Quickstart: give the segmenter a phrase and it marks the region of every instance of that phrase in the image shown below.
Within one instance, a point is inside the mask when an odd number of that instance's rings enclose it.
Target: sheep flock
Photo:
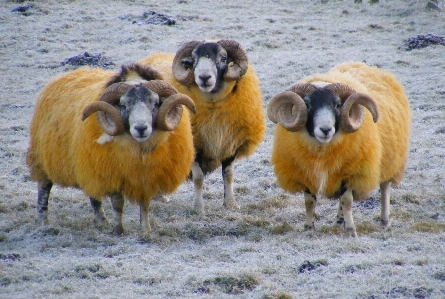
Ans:
[[[0,5],[2,74],[0,154],[0,298],[197,298],[442,298],[444,279],[445,188],[444,179],[445,135],[443,58],[445,27],[443,10],[426,10],[423,1],[361,1],[164,1],[47,1],[5,1]],[[13,9],[26,4],[26,9]]]

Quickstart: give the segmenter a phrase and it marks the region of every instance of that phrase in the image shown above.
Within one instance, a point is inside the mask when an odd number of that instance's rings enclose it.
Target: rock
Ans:
[[[407,38],[409,39],[405,40],[405,45],[398,48],[401,50],[410,51],[414,49],[417,49],[424,48],[431,45],[437,45],[439,44],[445,46],[445,37],[432,34],[420,34],[415,37]]]
[[[94,54],[91,54],[87,52],[84,53],[70,58],[69,58],[61,62],[61,65],[65,65],[82,66],[87,65],[103,67],[104,68],[115,65],[112,61],[98,53]]]

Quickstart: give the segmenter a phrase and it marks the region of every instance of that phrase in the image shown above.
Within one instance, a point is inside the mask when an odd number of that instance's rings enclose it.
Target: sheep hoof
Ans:
[[[109,227],[109,223],[108,221],[100,222],[94,221],[94,225],[97,230],[102,231],[106,231]]]
[[[36,219],[36,224],[42,226],[46,226],[50,223],[49,222],[47,218],[38,217],[40,218]]]
[[[36,220],[36,223],[40,225],[44,226],[49,224],[48,216],[48,212],[46,211],[39,211],[38,214],[38,216]]]
[[[108,219],[106,217],[102,216],[98,216],[94,218],[94,224],[95,226],[100,228],[105,226],[109,224]]]
[[[122,236],[124,233],[123,226],[121,225],[115,225],[113,229],[113,234],[117,236]]]
[[[312,224],[313,225],[304,224],[304,231],[311,231],[315,230],[315,226]]]
[[[390,218],[387,220],[382,220],[380,221],[381,223],[382,230],[386,230],[390,228],[391,228],[392,220],[394,219]]]
[[[170,201],[170,199],[166,196],[162,194],[157,194],[154,198],[153,200],[162,202],[166,203]]]
[[[240,207],[238,203],[234,200],[233,201],[225,202],[223,204],[224,207],[228,209],[239,210],[240,210]]]
[[[196,214],[200,215],[204,215],[204,206],[200,206],[195,205],[193,206],[193,210],[194,210]]]
[[[345,228],[345,234],[346,236],[350,236],[356,238],[357,238],[357,236],[356,229],[351,227],[347,227],[349,228]]]

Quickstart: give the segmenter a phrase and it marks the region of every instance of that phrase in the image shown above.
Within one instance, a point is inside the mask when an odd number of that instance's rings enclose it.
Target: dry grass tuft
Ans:
[[[336,225],[324,225],[317,229],[317,230],[322,233],[328,235],[340,235],[342,232],[343,234],[343,229],[340,227]]]
[[[273,295],[269,294],[264,295],[262,299],[291,299],[293,298],[290,294],[282,292],[278,292],[280,293],[272,294]]]
[[[420,202],[416,195],[412,193],[407,193],[402,196],[402,198],[405,202],[417,204],[417,205],[421,203]]]
[[[213,285],[221,289],[224,293],[231,294],[243,294],[246,289],[250,291],[260,284],[260,280],[256,276],[249,274],[243,274],[237,277],[231,275],[223,276],[219,276],[210,279],[206,279],[203,283],[204,287],[209,287]]]
[[[433,233],[437,233],[444,232],[445,230],[445,224],[435,222],[427,220],[419,222],[418,222],[413,225],[412,228],[414,230],[420,232]]]
[[[379,231],[378,227],[373,223],[369,222],[361,222],[356,225],[356,227],[357,233],[361,235],[368,235]]]
[[[270,231],[272,234],[276,234],[281,235],[294,230],[294,228],[287,222],[283,222],[283,223],[278,225],[271,228],[270,227]]]
[[[278,195],[273,197],[272,199],[266,200],[260,203],[259,206],[262,209],[282,209],[288,207],[290,203],[289,199],[289,195],[285,194],[280,194]]]

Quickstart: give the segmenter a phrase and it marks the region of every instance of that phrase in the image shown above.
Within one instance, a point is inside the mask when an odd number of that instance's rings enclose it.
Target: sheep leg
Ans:
[[[94,212],[95,217],[94,222],[96,226],[100,226],[105,224],[107,223],[107,219],[105,215],[101,200],[98,200],[94,198],[90,197],[90,202]]]
[[[38,182],[38,197],[37,201],[38,217],[40,221],[43,225],[47,225],[48,223],[48,201],[51,189],[53,185],[52,181]]]
[[[203,192],[203,187],[204,175],[201,167],[198,162],[195,161],[192,165],[192,168],[191,166],[193,180],[195,192],[195,198],[194,207],[195,211],[202,214],[204,213]]]
[[[348,189],[341,195],[340,201],[341,205],[341,207],[344,217],[344,224],[345,222],[344,228],[346,235],[352,236],[353,237],[357,237],[356,228],[353,220],[352,211],[353,195],[352,190]]]
[[[381,224],[384,229],[388,229],[391,225],[390,212],[390,188],[391,184],[389,180],[380,184],[381,202]]]
[[[144,201],[140,203],[140,230],[143,232],[147,232],[151,230],[150,222],[149,221],[149,207],[150,201]]]
[[[340,199],[339,202],[337,212],[336,225],[340,227],[344,227],[345,226],[344,213],[343,215],[342,203]],[[342,182],[340,192],[340,194],[344,194],[347,190],[347,188],[345,182]]]
[[[122,195],[117,193],[113,193],[115,194],[110,195],[112,205],[114,212],[114,224],[113,233],[120,236],[124,233],[123,226],[122,218],[123,218],[124,203],[124,199]]]
[[[314,221],[315,223],[315,209],[317,201],[317,200],[316,196],[311,194],[311,193],[305,191],[304,194],[306,213],[306,219],[304,225],[304,231],[308,231],[316,229],[315,228]]]
[[[235,156],[233,156],[229,158],[222,161],[222,175],[224,183],[224,199],[223,206],[227,208],[240,209],[240,207],[235,198],[233,188],[233,178],[234,164]]]
[[[341,201],[339,201],[338,210],[337,209],[336,225],[342,227],[345,225],[345,222],[342,208]]]

